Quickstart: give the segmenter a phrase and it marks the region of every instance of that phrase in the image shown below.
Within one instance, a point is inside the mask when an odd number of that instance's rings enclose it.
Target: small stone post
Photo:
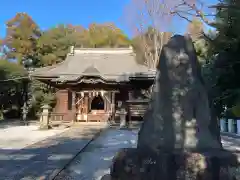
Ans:
[[[225,132],[226,130],[226,126],[225,119],[223,118],[221,119],[220,120],[220,128],[221,132]]]
[[[40,129],[43,130],[50,129],[49,120],[49,114],[50,106],[46,104],[47,105],[43,105],[42,108],[42,113],[40,117]]]
[[[120,128],[125,128],[127,125],[126,120],[126,116],[127,112],[126,112],[125,108],[121,108],[120,113],[119,111],[120,119]]]
[[[233,133],[234,129],[233,131],[233,119],[228,119],[228,131],[229,133]]]

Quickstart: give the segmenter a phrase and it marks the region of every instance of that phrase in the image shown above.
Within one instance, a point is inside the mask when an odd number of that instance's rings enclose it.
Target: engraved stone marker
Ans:
[[[239,164],[236,157],[233,153],[223,150],[219,137],[219,131],[214,124],[209,103],[208,95],[204,84],[193,43],[189,37],[175,35],[170,40],[162,49],[153,91],[149,107],[143,119],[143,123],[138,135],[138,144],[137,148],[122,149],[114,158],[111,170],[111,180],[156,180],[160,179],[169,180],[233,180],[239,178]]]
[[[147,147],[153,150],[160,148],[165,148],[169,150],[178,149],[196,149],[221,148],[216,136],[212,135],[209,128],[210,120],[211,116],[208,101],[208,97],[200,71],[200,67],[192,41],[186,37],[178,35],[173,37],[163,49],[161,55],[159,64],[157,68],[157,76],[155,81],[155,85],[149,109],[144,118],[144,122],[138,136],[138,147]]]

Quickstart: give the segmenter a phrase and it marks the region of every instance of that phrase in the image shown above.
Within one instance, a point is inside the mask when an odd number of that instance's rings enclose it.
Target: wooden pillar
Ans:
[[[88,120],[89,106],[90,106],[89,103],[90,103],[89,99],[90,100],[89,96],[89,92],[85,94],[87,95],[84,97],[84,106],[85,110],[84,115],[85,117],[84,118],[87,122]]]
[[[132,91],[128,91],[128,98],[129,100],[133,100],[134,99],[133,96],[133,92]]]
[[[74,91],[72,91],[72,121],[75,122],[76,120],[76,115],[77,111],[76,104],[77,103],[76,96],[76,92]]]
[[[107,92],[107,99],[108,97],[107,106],[107,112],[111,112],[112,109],[111,108],[112,104],[111,106],[112,102],[112,93],[111,92]]]
[[[104,103],[104,111],[107,112],[108,112],[108,105],[107,107],[108,103],[108,98],[107,100],[108,96],[107,98],[108,94],[101,95],[102,99],[103,97]]]
[[[116,113],[115,104],[115,92],[112,92],[111,95],[112,96],[111,99],[111,105],[112,119],[110,120],[114,121],[115,119],[115,111]]]
[[[130,108],[131,102],[127,104],[128,118],[128,124],[131,124],[131,112]],[[132,91],[129,91],[128,94],[128,98],[129,100],[133,100],[133,98]]]

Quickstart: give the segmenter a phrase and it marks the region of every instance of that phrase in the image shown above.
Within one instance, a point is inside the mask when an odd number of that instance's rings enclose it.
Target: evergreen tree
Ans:
[[[217,5],[217,11],[215,27],[216,27],[216,37],[213,39],[211,48],[214,60],[211,64],[211,70],[209,76],[214,76],[215,82],[214,80],[213,86],[215,93],[215,105],[218,109],[219,113],[222,113],[224,106],[231,108],[240,101],[240,84],[239,86],[240,78],[240,33],[240,11],[238,7],[240,7],[240,2],[235,0],[224,0],[224,5],[221,4]]]

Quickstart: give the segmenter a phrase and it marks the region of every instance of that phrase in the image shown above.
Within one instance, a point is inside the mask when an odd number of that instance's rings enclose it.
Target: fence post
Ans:
[[[125,108],[121,108],[120,113],[119,111],[120,119],[120,128],[125,128],[127,125],[126,120],[126,116],[127,112],[126,112]]]
[[[221,132],[226,132],[226,121],[225,123],[226,119],[222,118],[221,120],[220,118],[220,128]]]
[[[240,119],[237,119],[237,134],[240,134]]]
[[[234,132],[233,125],[233,119],[228,119],[228,131],[229,133],[233,133]]]

